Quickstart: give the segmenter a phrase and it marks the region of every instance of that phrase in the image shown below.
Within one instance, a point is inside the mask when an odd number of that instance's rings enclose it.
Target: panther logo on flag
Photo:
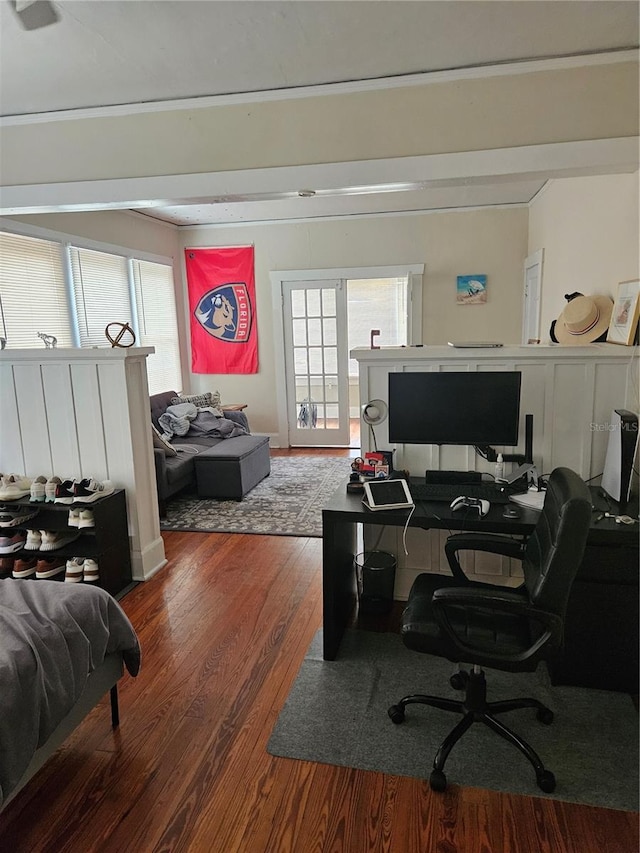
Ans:
[[[245,343],[249,337],[252,321],[251,304],[246,284],[242,282],[235,282],[220,285],[210,290],[202,296],[194,312],[195,317],[206,332],[215,337],[228,342]]]

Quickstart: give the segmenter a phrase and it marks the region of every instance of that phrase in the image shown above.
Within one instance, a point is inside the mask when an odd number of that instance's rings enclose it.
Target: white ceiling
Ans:
[[[0,0],[0,109],[3,116],[26,116],[57,111],[232,94],[380,78],[533,59],[596,53],[638,47],[638,3],[613,0],[534,0],[471,0],[373,0],[257,0],[125,0],[81,0],[53,3],[60,20],[36,31],[21,28],[11,0]],[[544,183],[544,175],[495,183],[468,180],[459,186],[416,187],[399,192],[349,191],[347,187],[302,199],[294,193],[217,200],[201,199],[195,204],[165,203],[142,212],[178,224],[257,221],[528,202]],[[309,186],[301,175],[300,188]]]

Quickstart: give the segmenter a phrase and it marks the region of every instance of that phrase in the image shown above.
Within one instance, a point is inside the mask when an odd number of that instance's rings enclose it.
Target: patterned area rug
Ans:
[[[345,457],[313,456],[271,457],[271,474],[261,482],[239,502],[232,500],[199,499],[195,493],[184,493],[168,502],[166,519],[161,519],[161,530],[248,533],[322,538],[322,522],[321,511],[332,495],[347,480],[350,473],[350,460]]]

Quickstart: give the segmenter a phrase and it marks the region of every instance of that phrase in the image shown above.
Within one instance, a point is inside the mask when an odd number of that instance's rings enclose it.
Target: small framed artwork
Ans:
[[[486,303],[487,299],[487,275],[474,274],[476,275],[467,275],[457,276],[456,293],[456,300],[458,304],[477,304]]]
[[[629,345],[633,344],[638,323],[640,307],[640,279],[621,282],[618,286],[610,321],[607,337],[608,342],[624,345]]]

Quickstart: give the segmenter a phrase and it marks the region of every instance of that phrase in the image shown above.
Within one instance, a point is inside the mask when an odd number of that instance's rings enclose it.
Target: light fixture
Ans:
[[[369,427],[373,442],[375,453],[378,449],[376,440],[374,427],[382,423],[386,420],[388,412],[388,407],[385,401],[378,399],[374,399],[362,405],[361,412],[362,418]]]
[[[59,20],[59,16],[53,4],[47,0],[10,0],[10,6],[12,7],[17,18],[22,27],[27,30],[35,30],[53,24]]]

